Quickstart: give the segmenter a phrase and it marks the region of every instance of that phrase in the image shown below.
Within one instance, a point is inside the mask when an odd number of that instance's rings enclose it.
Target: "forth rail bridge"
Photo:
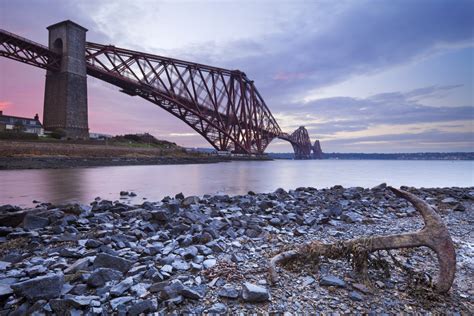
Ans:
[[[68,138],[88,138],[87,75],[103,80],[120,88],[120,91],[133,96],[139,96],[157,105],[182,120],[202,136],[217,150],[243,154],[252,154],[261,155],[272,140],[278,138],[290,142],[294,150],[296,159],[321,158],[321,149],[318,139],[312,146],[307,130],[302,126],[291,134],[282,131],[254,84],[244,73],[238,70],[230,70],[119,48],[113,46],[86,42],[87,29],[71,21],[67,20],[48,27],[49,33],[48,47],[0,29],[0,55],[12,59],[47,70],[45,88],[43,124],[46,130],[64,129]]]

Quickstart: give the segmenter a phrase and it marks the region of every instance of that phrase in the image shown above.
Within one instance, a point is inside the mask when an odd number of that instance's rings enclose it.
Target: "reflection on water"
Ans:
[[[325,160],[301,161],[277,160],[275,161],[238,162],[211,164],[104,167],[71,169],[19,170],[0,171],[0,204],[31,205],[32,200],[37,200],[58,203],[74,201],[88,203],[98,196],[107,199],[118,199],[120,190],[135,191],[139,196],[132,202],[139,202],[144,197],[154,200],[181,192],[187,195],[198,195],[219,193],[234,194],[243,194],[251,190],[257,192],[270,192],[279,187],[289,189],[301,186],[312,186],[318,188],[329,187],[334,185],[371,187],[383,182],[396,186],[406,185],[419,187],[474,186],[474,161],[393,161],[371,160]]]

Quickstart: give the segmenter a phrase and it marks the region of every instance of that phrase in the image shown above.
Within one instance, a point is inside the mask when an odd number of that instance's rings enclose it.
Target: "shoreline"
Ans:
[[[132,147],[124,145],[108,145],[99,143],[61,142],[0,141],[0,170],[39,169],[58,169],[82,167],[146,165],[189,164],[214,163],[238,160],[272,160],[267,157],[231,157],[187,152],[182,148],[166,148],[141,146],[137,147]]]
[[[382,250],[377,256],[382,266],[369,268],[370,285],[362,285],[346,261],[322,259],[319,265],[304,263],[286,266],[279,271],[280,281],[273,285],[268,282],[268,260],[281,250],[313,240],[331,242],[367,236],[416,231],[424,225],[422,219],[409,203],[394,196],[383,184],[370,189],[335,186],[327,189],[299,188],[287,191],[279,189],[271,193],[250,193],[243,195],[166,196],[160,201],[146,201],[140,204],[126,204],[131,192],[117,192],[116,202],[98,199],[88,204],[54,205],[50,203],[38,203],[36,207],[20,209],[3,205],[0,209],[0,275],[0,310],[12,311],[16,309],[32,312],[56,312],[76,310],[93,314],[159,312],[197,313],[278,312],[399,313],[403,312],[468,313],[474,309],[474,285],[471,247],[474,242],[472,233],[474,202],[474,188],[404,188],[436,207],[448,228],[456,247],[457,269],[455,281],[448,295],[441,295],[430,291],[427,285],[410,281],[413,275],[423,272],[435,277],[438,266],[434,253],[426,248],[391,251],[391,256]],[[396,265],[393,258],[400,263],[410,263],[403,267]]]
[[[77,168],[94,167],[117,166],[153,165],[188,164],[202,164],[224,162],[232,161],[228,159],[220,157],[158,157],[154,158],[150,157],[139,157],[135,158],[117,157],[116,158],[108,157],[101,158],[97,157],[86,158],[74,157],[22,157],[4,158],[0,157],[0,170],[48,169],[62,169]]]

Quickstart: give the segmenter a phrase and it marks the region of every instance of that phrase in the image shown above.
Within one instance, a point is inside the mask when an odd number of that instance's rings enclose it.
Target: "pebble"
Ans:
[[[342,287],[342,288],[346,287],[346,283],[341,279],[337,277],[330,275],[326,275],[328,276],[324,276],[319,280],[319,284],[322,286],[331,286]]]
[[[414,231],[420,228],[419,214],[410,204],[397,198],[383,185],[372,189],[335,187],[328,189],[301,188],[287,191],[280,189],[273,193],[238,196],[221,196],[185,197],[181,194],[155,202],[147,201],[134,206],[131,199],[112,201],[98,199],[89,205],[74,204],[63,206],[39,204],[33,209],[23,210],[9,205],[0,209],[0,243],[12,243],[11,248],[3,248],[0,260],[0,310],[10,314],[15,307],[17,313],[40,315],[53,313],[77,315],[171,313],[225,313],[300,312],[309,311],[315,301],[318,312],[357,313],[423,313],[427,310],[420,302],[414,301],[407,291],[406,279],[397,272],[388,279],[376,274],[370,274],[376,288],[383,288],[383,295],[371,295],[371,289],[355,281],[349,264],[343,260],[321,261],[317,267],[305,262],[295,270],[279,266],[280,281],[274,285],[267,285],[266,266],[270,257],[286,245],[297,245],[310,240],[332,241],[354,238],[369,234],[388,234],[400,231]],[[470,227],[466,217],[472,209],[474,193],[464,188],[424,189],[406,188],[440,209],[444,219],[448,221],[456,243],[459,263],[455,288],[450,296],[430,302],[430,311],[454,313],[460,311],[467,313],[465,303],[456,301],[458,296],[467,301],[470,296],[467,272],[470,244]],[[415,254],[392,253],[415,270],[423,266],[430,250],[414,249]],[[318,286],[314,275],[321,275]],[[123,197],[132,197],[132,191]]]
[[[266,288],[247,282],[246,281],[243,285],[242,293],[242,297],[244,301],[249,302],[262,302],[266,301],[270,299],[270,295],[268,290]]]

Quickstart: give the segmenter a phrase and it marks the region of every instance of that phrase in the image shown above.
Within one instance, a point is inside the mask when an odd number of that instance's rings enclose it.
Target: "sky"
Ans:
[[[0,28],[43,44],[47,43],[47,26],[68,18],[89,29],[86,40],[231,69],[241,69],[251,78],[283,130],[290,133],[302,125],[307,128],[312,141],[319,139],[324,152],[431,152],[474,151],[474,1],[452,0],[428,0],[248,1],[167,1],[91,0],[75,1],[53,0],[0,0]],[[206,140],[177,118],[145,100],[118,92],[118,88],[94,78],[88,77],[89,124],[91,132],[114,134],[149,132],[159,138],[169,140],[186,147],[210,147]],[[42,114],[45,74],[44,70],[7,59],[0,58],[0,108],[5,114],[31,117],[36,113]],[[292,152],[290,143],[274,139],[266,152]]]

